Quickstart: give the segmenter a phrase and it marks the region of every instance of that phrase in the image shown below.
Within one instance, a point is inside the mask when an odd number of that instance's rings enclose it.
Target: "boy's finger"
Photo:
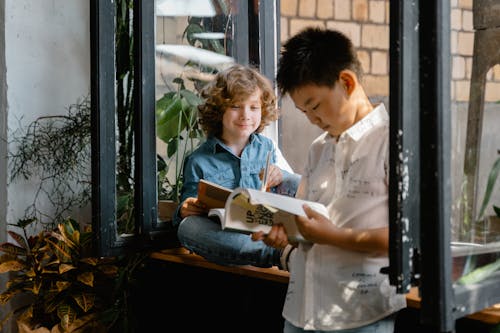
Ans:
[[[307,217],[311,219],[318,216],[319,213],[317,212],[308,205],[306,204],[303,205],[304,212],[305,212]]]

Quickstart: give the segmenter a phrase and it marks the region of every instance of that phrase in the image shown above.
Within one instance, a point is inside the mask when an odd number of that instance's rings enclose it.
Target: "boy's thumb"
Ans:
[[[312,218],[316,216],[318,213],[308,205],[307,204],[303,204],[303,208],[305,213],[308,218]]]

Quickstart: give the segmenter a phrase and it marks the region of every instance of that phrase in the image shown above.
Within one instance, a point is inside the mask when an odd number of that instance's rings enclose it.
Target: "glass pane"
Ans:
[[[171,211],[177,202],[182,184],[181,174],[183,158],[203,141],[203,134],[197,122],[197,106],[200,102],[199,93],[204,84],[212,78],[214,74],[234,61],[232,54],[233,29],[232,24],[232,11],[228,1],[192,0],[156,0],[156,127],[157,143],[159,215],[160,220],[169,220]],[[168,205],[173,200],[174,205]]]
[[[459,3],[452,6],[451,15],[452,82],[453,130],[453,145],[452,160],[453,194],[454,198],[452,232],[454,244],[453,248],[454,260],[453,273],[454,280],[479,267],[485,272],[488,267],[492,271],[481,278],[497,274],[500,261],[497,262],[500,245],[500,188],[496,179],[500,166],[500,135],[498,131],[500,120],[500,59],[498,52],[500,41],[500,32],[497,27],[500,23],[500,17],[491,10],[491,0],[476,0],[472,3]],[[464,283],[480,282],[469,275],[457,282]]]
[[[118,235],[124,236],[135,234],[134,208],[134,186],[133,182],[134,176],[134,130],[133,115],[134,111],[133,86],[134,79],[133,62],[133,57],[131,53],[132,42],[133,38],[132,31],[133,22],[131,18],[133,10],[129,0],[118,0],[116,4],[115,67],[116,97],[116,113],[115,117],[116,137],[116,208],[117,230]]]

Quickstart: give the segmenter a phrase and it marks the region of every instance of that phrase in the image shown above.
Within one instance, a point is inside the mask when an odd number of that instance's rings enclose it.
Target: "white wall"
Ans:
[[[6,113],[9,136],[21,125],[25,125],[42,115],[65,114],[67,107],[89,93],[90,85],[90,40],[89,1],[75,0],[5,0],[5,55],[6,77],[6,102],[2,101],[2,114]],[[7,205],[7,221],[14,222],[21,217],[28,201],[33,195],[34,184],[17,183],[8,185],[7,198],[2,197],[0,205]],[[11,145],[8,150],[16,148]]]
[[[6,183],[7,175],[7,161],[6,157],[7,151],[7,145],[5,139],[7,136],[7,127],[6,98],[6,91],[5,76],[6,72],[5,67],[5,52],[0,51],[0,242],[5,241],[5,215],[6,217],[5,205],[7,194],[7,187]],[[4,8],[4,1],[0,0],[0,50],[6,50],[5,49]]]
[[[65,114],[67,107],[89,93],[90,85],[90,40],[89,1],[77,0],[0,0],[0,241],[6,241],[6,223],[14,223],[22,216],[27,204],[34,194],[32,184],[20,183],[8,184],[8,168],[7,151],[14,149],[13,145],[7,145],[14,131],[21,125],[25,125],[42,115]],[[3,317],[8,309],[2,306],[0,313]],[[4,286],[6,277],[1,275],[0,284]]]

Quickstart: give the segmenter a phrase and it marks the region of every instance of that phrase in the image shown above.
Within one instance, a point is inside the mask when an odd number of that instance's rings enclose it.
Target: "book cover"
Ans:
[[[198,182],[198,199],[205,204],[206,204],[209,209],[216,208],[224,208],[227,199],[232,192],[232,190],[212,182],[202,179]]]

